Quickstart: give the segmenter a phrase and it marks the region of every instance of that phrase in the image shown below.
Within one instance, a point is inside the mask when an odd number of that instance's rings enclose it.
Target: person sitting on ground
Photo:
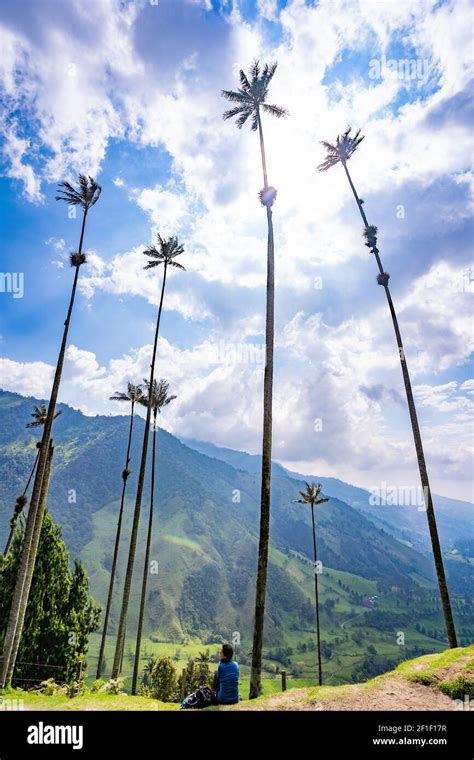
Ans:
[[[223,644],[220,654],[220,661],[217,672],[215,682],[215,689],[216,699],[218,704],[236,704],[239,700],[239,665],[233,658],[234,652],[233,647],[229,644]]]

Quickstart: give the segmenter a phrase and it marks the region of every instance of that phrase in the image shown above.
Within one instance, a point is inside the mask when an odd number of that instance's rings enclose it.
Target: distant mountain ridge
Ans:
[[[146,634],[156,639],[179,642],[187,635],[204,641],[230,637],[235,630],[241,634],[245,651],[250,651],[254,599],[260,491],[257,457],[190,441],[184,442],[160,429],[157,450],[157,481],[152,558],[159,562],[159,575],[149,580],[145,625]],[[344,680],[350,677],[355,655],[348,649],[364,645],[352,642],[340,622],[353,617],[373,630],[373,639],[399,656],[391,629],[412,631],[412,652],[442,648],[444,635],[431,556],[417,550],[338,496],[332,483],[323,489],[332,499],[318,510],[318,549],[325,569],[321,579],[322,622]],[[125,416],[86,416],[64,404],[58,404],[62,414],[54,424],[54,462],[48,508],[62,527],[68,549],[83,560],[90,575],[92,593],[101,603],[105,601],[110,570],[129,418]],[[272,520],[265,646],[299,645],[313,639],[314,615],[311,559],[312,547],[309,511],[293,502],[304,483],[275,463],[272,485]],[[34,405],[41,400],[0,391],[0,542],[5,540],[16,496],[21,492],[35,455],[35,443],[41,432],[24,429]],[[138,416],[134,433],[130,476],[118,570],[118,590],[123,580],[144,420]],[[464,558],[446,562],[452,590],[463,597],[473,569]],[[138,544],[135,580],[141,577],[149,493],[147,481]],[[135,630],[139,589],[136,581],[131,600],[129,630]],[[364,600],[370,593],[379,596],[378,610],[367,611]],[[115,596],[112,614],[112,632],[116,625],[119,599]],[[474,628],[474,615],[465,613],[466,632]],[[416,616],[408,600],[418,599]],[[426,633],[414,629],[415,624],[423,624]],[[357,490],[338,480],[341,488]]]
[[[403,538],[409,530],[411,541],[419,550],[429,552],[430,548],[426,517],[423,510],[403,504],[399,506],[392,504],[384,505],[372,504],[370,491],[347,483],[337,478],[302,474],[290,470],[273,461],[272,467],[274,473],[288,476],[299,481],[315,481],[321,484],[326,494],[336,497],[353,507],[378,525],[383,527],[394,535]],[[469,557],[474,557],[474,503],[433,494],[433,499],[439,526],[444,538],[444,550],[456,549],[459,544],[470,549]],[[239,469],[259,474],[261,466],[261,456],[217,446],[213,444],[192,438],[181,438],[182,442],[200,452],[226,462]]]

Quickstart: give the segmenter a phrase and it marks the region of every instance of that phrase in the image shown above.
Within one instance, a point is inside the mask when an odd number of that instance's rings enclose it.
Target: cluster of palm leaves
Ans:
[[[278,190],[269,184],[262,120],[262,114],[281,118],[287,115],[286,109],[267,102],[269,87],[277,68],[276,63],[262,65],[256,60],[247,75],[240,70],[240,87],[236,90],[223,90],[221,95],[235,106],[223,114],[224,119],[235,119],[239,130],[250,120],[251,131],[258,131],[263,177],[259,198],[267,217],[267,273],[266,296],[266,358],[263,386],[262,456],[259,539],[255,601],[250,698],[258,697],[261,692],[262,655],[269,545],[271,491],[275,263],[273,209]],[[142,251],[148,259],[145,269],[162,268],[161,294],[158,307],[149,376],[142,386],[129,383],[126,391],[115,394],[112,399],[130,404],[131,410],[125,464],[121,474],[122,487],[110,580],[102,636],[97,675],[102,673],[117,566],[117,560],[122,531],[127,484],[130,473],[130,454],[136,404],[146,407],[146,414],[132,523],[128,546],[128,554],[111,678],[118,678],[122,668],[129,605],[146,471],[150,428],[153,433],[150,503],[132,688],[136,692],[152,535],[154,500],[157,414],[176,397],[168,395],[168,382],[154,379],[160,324],[168,269],[185,269],[176,259],[185,250],[175,237],[164,238],[158,233],[156,243]],[[43,425],[43,433],[33,468],[23,493],[17,500],[12,521],[12,532],[19,515],[26,505],[26,491],[35,475],[23,540],[19,568],[4,641],[0,686],[11,684],[33,574],[46,501],[53,449],[51,436],[63,366],[66,346],[80,268],[87,262],[83,247],[86,222],[89,212],[99,199],[102,188],[91,178],[80,174],[77,186],[62,181],[57,199],[82,209],[82,222],[78,249],[69,256],[75,274],[49,403],[34,411],[35,420],[30,426]],[[334,143],[323,142],[327,156],[318,168],[325,172],[339,163],[343,167],[362,219],[365,242],[375,259],[378,269],[377,282],[384,288],[396,336],[421,480],[425,497],[428,522],[448,638],[451,647],[457,646],[453,620],[423,449],[408,369],[397,318],[389,288],[389,276],[382,266],[378,244],[378,229],[368,222],[361,199],[357,193],[346,165],[364,139],[359,130],[354,135],[349,127]],[[315,593],[319,683],[322,683],[315,518],[315,507],[328,500],[321,497],[321,485],[308,483],[297,501],[311,506],[315,571]],[[5,550],[10,548],[11,535]]]

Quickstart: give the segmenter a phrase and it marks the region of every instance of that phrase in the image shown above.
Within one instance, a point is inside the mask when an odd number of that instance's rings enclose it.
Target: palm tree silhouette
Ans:
[[[122,491],[117,524],[115,541],[109,586],[99,655],[97,671],[97,680],[101,677],[103,666],[105,646],[107,636],[115,579],[118,554],[120,541],[126,490],[128,478],[130,474],[129,465],[131,460],[130,455],[133,428],[135,404],[141,401],[143,397],[142,386],[127,382],[127,392],[118,392],[111,396],[110,400],[130,403],[131,407],[129,430],[125,462],[125,466],[122,472]]]
[[[251,117],[251,130],[259,132],[260,148],[264,185],[259,194],[260,201],[266,209],[268,230],[267,251],[266,326],[266,359],[264,381],[261,500],[259,543],[251,674],[249,698],[257,698],[261,692],[261,677],[263,633],[267,576],[270,517],[272,430],[273,363],[274,337],[274,240],[272,214],[272,208],[277,192],[274,187],[268,186],[267,166],[261,116],[262,112],[281,118],[287,114],[286,109],[267,103],[268,89],[277,67],[277,63],[265,64],[261,70],[258,59],[252,66],[249,77],[240,69],[240,88],[236,91],[222,90],[223,97],[237,105],[223,114],[224,119],[236,118],[236,123],[239,130]]]
[[[112,674],[112,678],[117,678],[120,674],[125,641],[127,617],[133,572],[144,482],[145,476],[150,425],[152,409],[152,395],[149,393],[139,475],[127,565],[123,594]],[[157,246],[150,246],[142,253],[150,259],[144,269],[151,269],[163,265],[163,276],[160,300],[158,309],[149,380],[149,387],[153,386],[158,338],[168,267],[186,270],[175,259],[184,252],[183,246],[179,244],[176,237],[163,238],[157,233]]]
[[[25,487],[21,495],[16,500],[13,516],[10,521],[10,532],[3,552],[5,556],[8,553],[17,523],[20,516],[28,502],[26,495],[38,462],[41,442],[37,441],[36,445],[37,453]],[[25,425],[26,428],[33,428],[45,425],[47,413],[47,409],[45,404],[41,402],[40,406],[34,405],[34,410],[31,416],[35,419]],[[54,420],[63,412],[59,411],[54,416]]]
[[[367,246],[375,257],[378,268],[377,283],[384,287],[394,328],[398,348],[414,440],[428,523],[444,618],[450,648],[457,648],[457,641],[438,532],[421,436],[408,368],[397,317],[388,284],[390,276],[383,268],[377,243],[377,227],[369,224],[363,207],[363,200],[358,196],[347,167],[347,163],[364,138],[358,130],[352,137],[350,127],[342,135],[338,136],[335,143],[321,142],[327,152],[326,159],[317,167],[321,171],[325,171],[338,163],[342,164],[364,224],[364,235]]]
[[[309,504],[311,507],[313,542],[314,571],[315,591],[315,604],[317,637],[318,667],[318,679],[319,685],[322,685],[321,645],[320,634],[319,601],[318,589],[317,552],[315,522],[315,506],[329,501],[329,498],[321,498],[320,496],[322,485],[313,483],[309,484],[305,481],[306,490],[298,492],[302,498],[294,501],[294,503],[305,504]]]
[[[17,577],[4,639],[0,677],[0,687],[11,684],[17,653],[13,641],[20,641],[36,558],[38,546],[33,536],[39,541],[39,532],[35,530],[35,521],[39,518],[41,527],[43,515],[41,511],[40,499],[45,470],[49,455],[49,445],[64,362],[69,326],[75,298],[80,267],[85,263],[86,258],[82,251],[87,216],[90,210],[100,197],[101,187],[90,177],[79,175],[77,188],[67,182],[59,182],[59,194],[55,199],[65,201],[70,206],[79,206],[83,213],[80,238],[78,250],[70,255],[70,262],[75,271],[68,309],[64,324],[63,335],[54,376],[52,389],[47,411],[27,521]],[[47,492],[43,502],[46,503]]]
[[[143,571],[140,605],[136,643],[134,666],[131,691],[132,695],[136,694],[140,655],[142,633],[148,576],[149,570],[152,531],[154,502],[155,478],[156,441],[157,425],[157,417],[162,408],[170,404],[177,397],[173,395],[168,396],[169,384],[165,379],[154,380],[151,388],[148,380],[144,379],[146,393],[139,402],[144,406],[148,406],[150,397],[153,419],[152,460],[149,516],[146,547]]]

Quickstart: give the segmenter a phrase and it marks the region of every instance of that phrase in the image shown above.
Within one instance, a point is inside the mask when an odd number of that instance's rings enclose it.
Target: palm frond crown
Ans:
[[[92,177],[81,174],[78,177],[78,184],[76,187],[67,181],[58,182],[58,194],[55,199],[64,201],[70,205],[80,205],[86,211],[98,201],[101,193],[101,188]]]
[[[185,270],[185,267],[174,260],[184,252],[184,246],[178,242],[177,237],[173,236],[166,239],[157,232],[157,246],[148,246],[142,253],[150,259],[143,269],[149,269],[154,268],[162,264],[173,267],[178,269]]]
[[[224,112],[223,116],[224,120],[236,117],[236,125],[240,130],[251,116],[251,130],[255,132],[258,128],[259,113],[260,109],[278,118],[285,116],[289,112],[285,108],[267,103],[269,85],[276,71],[277,63],[265,64],[261,69],[259,60],[255,60],[248,75],[241,69],[239,75],[241,87],[237,90],[222,90],[222,96],[229,101],[236,104],[234,108]]]
[[[154,379],[150,392],[150,381],[144,378],[145,392],[139,402],[144,406],[148,406],[149,400],[151,394],[151,407],[155,415],[161,411],[161,409],[171,403],[177,397],[174,395],[168,395],[169,388],[169,384],[165,379],[161,378],[160,380]]]
[[[128,381],[127,386],[127,392],[117,392],[113,395],[109,397],[110,400],[131,402],[132,403],[139,403],[143,397],[143,390],[142,386],[138,384],[136,385]]]
[[[326,158],[318,167],[318,171],[325,171],[340,162],[345,165],[354,153],[364,138],[360,133],[360,129],[351,137],[351,127],[348,127],[342,135],[338,135],[335,143],[333,144],[322,140],[321,143],[326,150]]]
[[[306,487],[306,491],[300,491],[299,493],[302,498],[295,500],[294,499],[294,503],[305,504],[309,504],[313,506],[327,502],[330,498],[322,498],[320,496],[322,488],[321,484],[312,483],[310,484],[305,482]]]
[[[30,422],[26,424],[26,428],[32,428],[41,426],[45,424],[47,415],[47,406],[43,401],[38,408],[38,406],[34,404],[34,410],[31,415],[34,419]],[[59,411],[54,414],[53,420],[63,413]]]

